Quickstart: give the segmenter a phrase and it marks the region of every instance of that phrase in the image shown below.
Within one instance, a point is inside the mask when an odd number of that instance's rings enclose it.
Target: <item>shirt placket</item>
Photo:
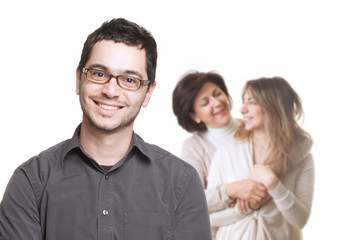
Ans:
[[[113,184],[111,173],[107,173],[102,175],[102,177],[100,181],[99,200],[98,219],[98,231],[99,235],[98,239],[101,240],[110,240],[112,236],[113,227],[114,209],[112,198]]]

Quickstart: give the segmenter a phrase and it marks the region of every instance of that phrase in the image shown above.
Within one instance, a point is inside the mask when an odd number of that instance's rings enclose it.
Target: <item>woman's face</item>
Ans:
[[[230,122],[231,118],[230,109],[230,105],[226,95],[217,85],[211,82],[205,83],[196,96],[194,102],[194,112],[190,115],[194,120],[195,122],[199,123],[203,122],[208,128],[218,128],[225,127]]]
[[[243,98],[243,105],[240,109],[240,111],[243,116],[245,125],[245,129],[248,131],[264,131],[265,129],[265,114],[263,108],[258,105],[256,101],[252,95],[251,91],[247,90],[244,95]]]

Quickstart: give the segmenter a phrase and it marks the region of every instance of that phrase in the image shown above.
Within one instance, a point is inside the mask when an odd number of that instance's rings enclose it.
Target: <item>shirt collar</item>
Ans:
[[[137,149],[140,154],[146,159],[150,160],[154,157],[153,156],[152,152],[148,145],[144,142],[142,138],[134,132],[133,132],[131,144],[130,143],[130,148],[129,153],[133,151],[133,149]],[[70,138],[64,149],[63,154],[61,159],[64,160],[68,153],[74,149],[79,149],[84,155],[88,156],[85,152],[80,143],[79,136],[80,135],[81,123],[80,123],[75,130],[75,131],[71,139]]]
[[[141,155],[145,158],[150,161],[153,159],[153,153],[149,147],[150,146],[146,143],[144,141],[141,137],[134,132],[133,131],[132,141],[130,149],[131,149],[130,151],[135,148],[136,148]]]
[[[79,124],[76,129],[71,139],[68,140],[68,142],[65,147],[61,158],[62,160],[63,161],[68,153],[74,149],[79,149],[83,152],[84,152],[82,148],[79,140],[79,136],[80,132],[81,124]]]

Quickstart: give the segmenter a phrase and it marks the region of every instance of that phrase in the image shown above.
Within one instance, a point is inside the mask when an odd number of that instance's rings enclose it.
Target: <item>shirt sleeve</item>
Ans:
[[[305,225],[310,215],[313,196],[314,186],[314,168],[312,155],[308,154],[303,161],[297,168],[298,173],[295,187],[293,192],[288,189],[280,182],[276,188],[269,193],[272,197],[277,207],[282,214],[285,219],[293,226],[298,229],[302,229]]]
[[[196,170],[199,175],[202,185],[205,190],[208,208],[208,212],[210,213],[221,210],[225,209],[232,201],[226,192],[226,184],[220,184],[216,186],[209,187],[207,183],[207,179],[208,177],[205,168],[206,168],[205,159],[205,150],[201,147],[199,143],[190,138],[184,142],[182,147],[181,158],[192,165]]]
[[[14,173],[8,184],[3,197],[0,208],[0,240],[5,239],[17,239],[38,240],[42,239],[39,213],[36,198],[31,184],[29,180],[29,176],[25,173],[23,169],[18,168]]]
[[[175,190],[177,194],[177,204],[176,211],[174,219],[174,234],[173,239],[185,240],[199,240],[197,239],[211,240],[211,233],[210,224],[205,195],[203,189],[201,182],[198,175],[194,169],[189,166],[185,171],[181,179],[178,183]]]

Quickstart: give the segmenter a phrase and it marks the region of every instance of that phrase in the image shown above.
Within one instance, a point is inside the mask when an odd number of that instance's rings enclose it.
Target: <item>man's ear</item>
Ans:
[[[77,68],[76,71],[76,94],[79,95],[80,93],[80,82],[81,74],[79,68]]]
[[[194,113],[189,113],[189,117],[191,117],[196,123],[200,124],[202,122],[200,118]]]
[[[142,105],[143,107],[147,107],[153,93],[153,92],[155,89],[157,82],[154,82],[149,88],[147,91],[145,98]]]

